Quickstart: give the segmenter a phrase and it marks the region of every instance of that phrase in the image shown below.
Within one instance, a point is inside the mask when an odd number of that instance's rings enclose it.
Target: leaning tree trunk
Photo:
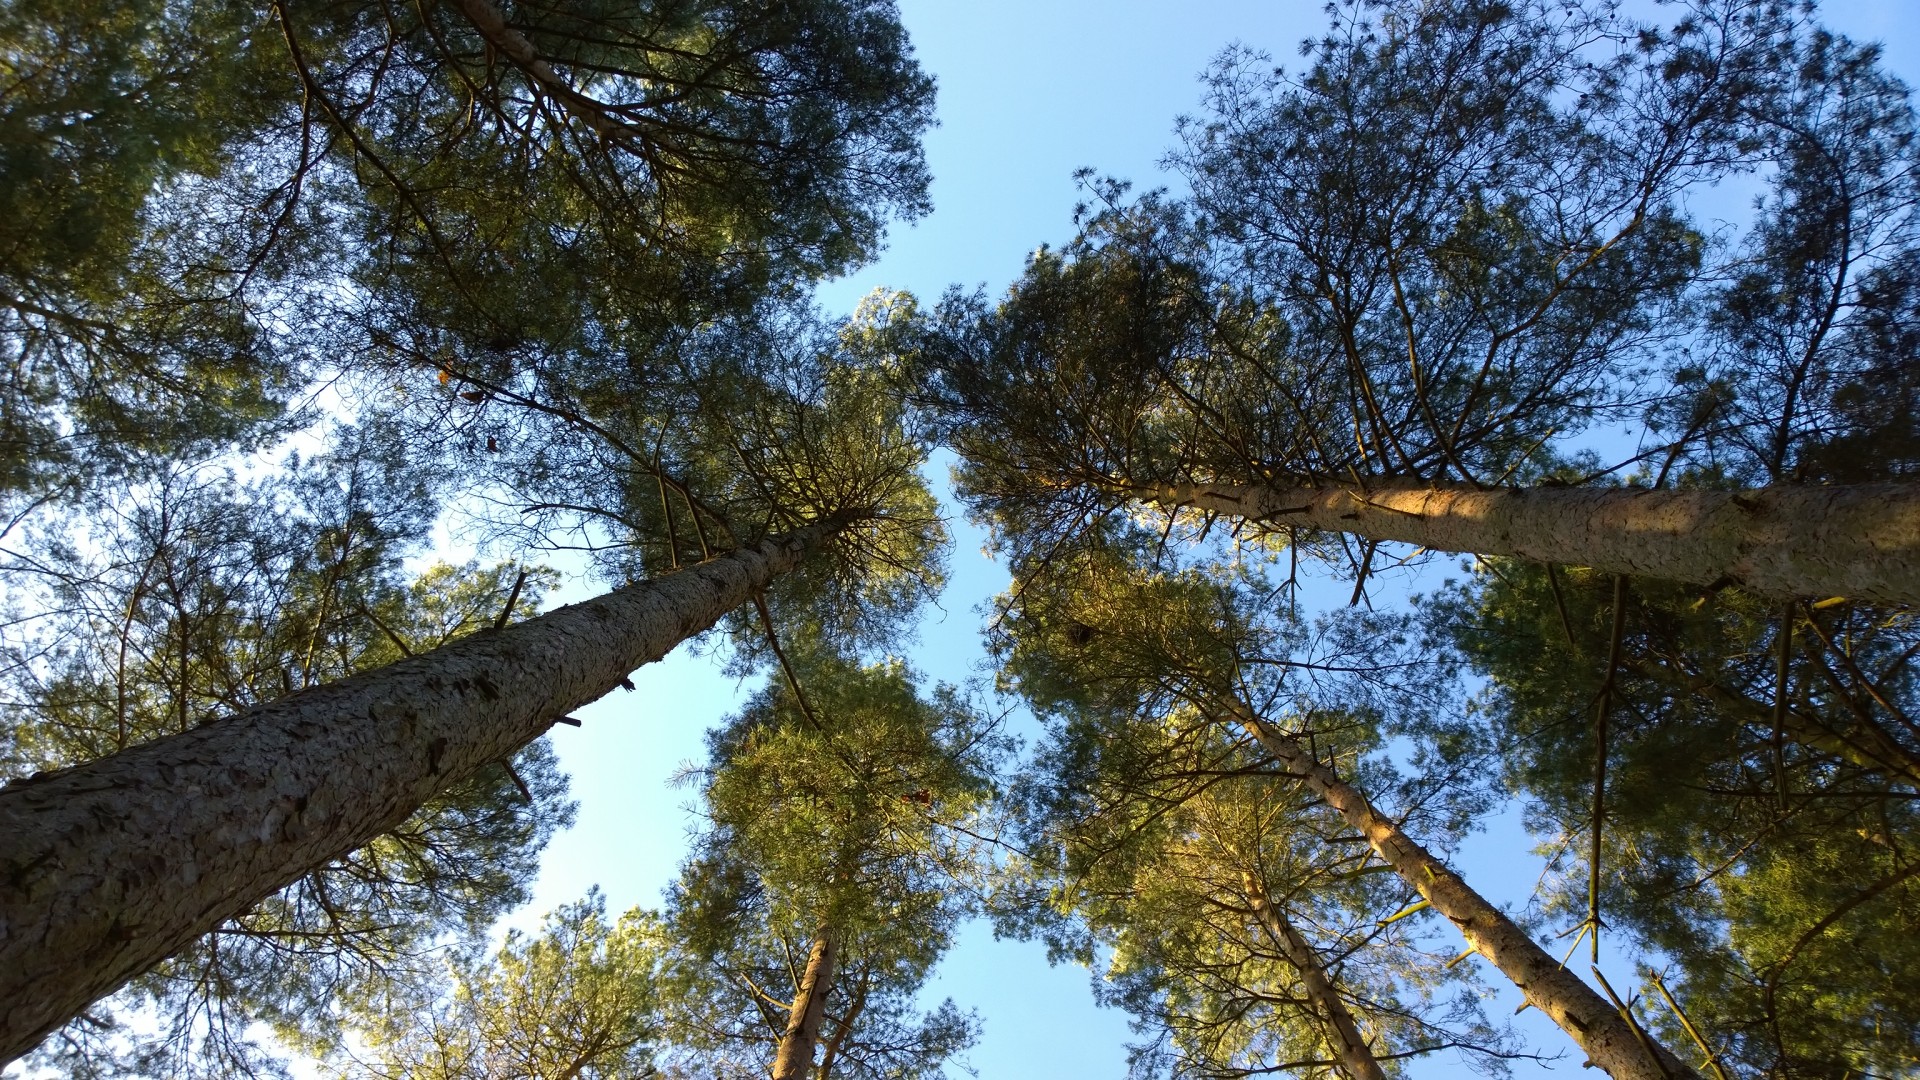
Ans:
[[[1714,587],[1737,586],[1759,595],[1782,599],[1843,597],[1899,604],[1920,604],[1920,483],[1883,483],[1842,486],[1783,485],[1736,492],[1567,487],[1475,489],[1462,485],[1370,478],[1362,485],[1306,486],[1176,484],[1126,488],[1126,495],[1169,508],[1189,507],[1275,526],[1295,525],[1417,545],[1434,550],[1499,555]]]
[[[834,519],[648,582],[637,583],[496,631],[483,631],[419,655],[76,767],[0,787],[0,1064],[13,1059],[96,1000],[275,891],[399,824],[436,793],[478,768],[507,758],[571,710],[606,694],[635,669],[706,629],[801,561],[844,524]]]
[[[1255,739],[1366,837],[1371,846],[1398,875],[1459,929],[1471,947],[1490,961],[1521,990],[1527,1002],[1544,1013],[1570,1035],[1591,1061],[1617,1080],[1671,1080],[1697,1077],[1693,1070],[1656,1043],[1579,978],[1563,968],[1522,929],[1426,849],[1406,835],[1392,819],[1376,811],[1364,795],[1320,764],[1304,745],[1259,718],[1244,702],[1230,698],[1224,703]]]
[[[1350,1080],[1387,1080],[1384,1071],[1368,1047],[1352,1014],[1338,994],[1313,948],[1271,902],[1261,881],[1252,872],[1243,872],[1244,889],[1255,916],[1280,948],[1288,963],[1298,971],[1309,1000],[1328,1025],[1332,1043],[1342,1070]]]
[[[772,1072],[772,1080],[805,1080],[812,1068],[828,997],[832,989],[837,958],[839,932],[830,927],[823,927],[817,932],[801,982],[790,1007],[788,1025],[779,1044]]]

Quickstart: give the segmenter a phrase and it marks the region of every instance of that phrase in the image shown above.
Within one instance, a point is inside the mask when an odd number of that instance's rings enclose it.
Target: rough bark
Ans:
[[[826,1002],[832,988],[837,959],[838,931],[823,926],[817,933],[810,951],[808,963],[790,1009],[788,1025],[779,1045],[772,1072],[772,1080],[806,1080],[811,1068],[825,1012]]]
[[[1841,486],[1784,485],[1733,492],[1576,487],[1477,490],[1465,486],[1369,478],[1365,486],[1313,486],[1159,485],[1128,488],[1126,495],[1168,507],[1185,506],[1265,523],[1346,532],[1374,540],[1410,543],[1434,550],[1499,555],[1714,587],[1738,586],[1757,595],[1781,599],[1843,597],[1897,604],[1920,604],[1920,483],[1884,483]]]
[[[1242,702],[1228,701],[1232,713],[1258,742],[1365,836],[1373,849],[1399,876],[1460,930],[1468,943],[1519,988],[1527,1001],[1568,1033],[1591,1061],[1617,1080],[1698,1080],[1692,1069],[1640,1033],[1604,998],[1558,963],[1523,930],[1426,849],[1404,833],[1392,819],[1376,811],[1364,795],[1319,764],[1304,745],[1263,721]]]
[[[468,773],[508,757],[573,709],[606,694],[630,674],[716,622],[802,560],[841,526],[834,520],[502,629],[483,631],[420,655],[92,762],[0,787],[0,1064],[14,1059],[94,1001],[273,892],[397,825],[429,798]]]
[[[1328,1026],[1328,1033],[1342,1070],[1350,1080],[1387,1080],[1384,1071],[1368,1047],[1352,1014],[1333,986],[1314,949],[1271,902],[1260,880],[1251,873],[1244,873],[1243,878],[1245,892],[1254,914],[1282,951],[1287,960],[1299,973],[1308,997]]]

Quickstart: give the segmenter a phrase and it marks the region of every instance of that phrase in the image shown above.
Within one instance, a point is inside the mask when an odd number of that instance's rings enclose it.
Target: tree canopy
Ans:
[[[116,503],[98,533],[52,549],[35,566],[49,595],[30,653],[14,650],[6,766],[10,778],[84,762],[469,635],[509,614],[530,615],[553,579],[550,571],[440,564],[409,576],[399,555],[431,508],[417,474],[364,430],[343,432],[334,451],[252,484],[218,472],[179,473]],[[544,741],[452,787],[378,840],[309,874],[148,974],[112,1003],[69,1026],[42,1051],[58,1068],[76,1075],[107,1075],[130,1052],[130,1067],[173,1075],[222,1075],[263,1066],[250,1025],[266,1022],[295,1044],[330,1044],[336,1000],[362,993],[407,969],[425,945],[447,935],[472,937],[524,899],[544,839],[572,820],[563,780]],[[124,1047],[115,1030],[142,1009],[158,1012],[165,1038],[148,1047]]]
[[[1004,294],[873,292],[851,313],[822,311],[812,290],[877,255],[890,223],[928,214],[933,92],[890,0],[15,2],[0,14],[0,583],[0,948],[7,949],[5,1053],[75,1077],[280,1075],[294,1053],[341,1077],[938,1077],[964,1066],[978,1017],[927,988],[967,919],[1092,969],[1096,998],[1130,1015],[1137,1077],[1415,1076],[1441,1053],[1493,1074],[1548,1054],[1485,1006],[1503,983],[1615,1078],[1908,1076],[1920,1060],[1917,605],[1920,600],[1920,152],[1912,94],[1870,46],[1823,29],[1810,3],[1692,0],[1638,18],[1599,0],[1336,4],[1293,68],[1240,44],[1218,54],[1166,160],[1179,189],[1142,191],[1087,171],[1071,241],[1035,251]],[[707,634],[733,676],[758,686],[682,772],[700,823],[663,902],[612,916],[597,890],[502,938],[491,928],[527,899],[543,845],[575,812],[545,731],[652,659]],[[948,532],[928,469],[936,451],[1013,583],[983,611],[990,687],[933,684],[902,657],[945,582]],[[1519,908],[1485,892],[1461,845],[1506,810],[1522,814],[1547,871]],[[1707,210],[1716,187],[1760,193],[1731,224]],[[606,591],[547,612],[566,569]],[[428,558],[450,528],[476,557]]]

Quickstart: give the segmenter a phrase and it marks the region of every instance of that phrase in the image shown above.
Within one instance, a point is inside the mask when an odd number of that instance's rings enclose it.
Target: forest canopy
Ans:
[[[1285,63],[1246,44],[1219,51],[1150,191],[1087,170],[1068,242],[1036,248],[1005,290],[875,291],[850,312],[826,310],[817,289],[880,256],[888,230],[934,211],[926,148],[936,96],[891,0],[188,0],[167,4],[8,0],[0,9],[0,582],[0,1002],[0,1058],[37,1077],[943,1077],[967,1069],[986,1003],[937,998],[972,923],[1090,969],[1095,1000],[1128,1016],[1132,1076],[1388,1078],[1457,1065],[1501,1076],[1559,1059],[1624,1078],[1908,1077],[1920,1070],[1920,624],[1920,153],[1913,96],[1875,46],[1827,29],[1810,3],[1694,0],[1631,13],[1598,1],[1341,3]],[[686,642],[750,689],[677,774],[696,824],[660,903],[619,912],[599,889],[503,930],[533,896],[543,848],[581,812],[550,736]],[[953,516],[979,528],[1009,583],[979,610],[980,661],[924,660],[923,628],[967,614],[947,590]],[[1473,838],[1517,818],[1536,846],[1537,884],[1512,896]]]

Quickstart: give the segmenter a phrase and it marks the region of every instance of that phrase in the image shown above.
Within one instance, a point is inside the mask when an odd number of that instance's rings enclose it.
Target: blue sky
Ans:
[[[1041,0],[912,0],[901,7],[922,64],[938,78],[940,126],[927,137],[935,211],[913,227],[896,229],[884,259],[819,294],[829,311],[846,312],[873,287],[903,288],[931,300],[951,284],[1002,291],[1036,246],[1070,238],[1076,168],[1089,167],[1150,187],[1171,181],[1157,172],[1178,115],[1198,107],[1198,74],[1219,50],[1235,40],[1295,62],[1297,42],[1322,30],[1325,14],[1315,0],[1168,3]],[[600,885],[613,909],[656,904],[685,849],[692,792],[669,788],[667,778],[680,763],[701,758],[703,732],[731,710],[744,688],[719,674],[713,661],[683,651],[636,674],[637,691],[617,693],[579,713],[585,727],[557,730],[554,740],[580,803],[579,824],[550,845],[533,902],[513,922],[531,929],[547,909]],[[1086,970],[1048,968],[1039,945],[994,941],[985,926],[967,928],[931,990],[981,1012],[986,1033],[968,1061],[985,1078],[1124,1076],[1125,1017],[1092,1007]],[[952,682],[968,677],[979,658],[977,605],[1003,587],[1005,572],[980,555],[982,536],[956,521],[953,583],[923,629],[913,661],[925,674]],[[1457,862],[1465,876],[1500,901],[1523,904],[1539,870],[1529,841],[1509,814],[1467,845]],[[1879,2],[1835,4],[1824,21],[1852,36],[1886,42],[1888,66],[1911,77],[1920,72],[1920,5]],[[1553,1067],[1516,1063],[1515,1077],[1577,1076],[1581,1059],[1562,1034],[1530,1012],[1515,1021],[1540,1051],[1567,1053]],[[1439,1057],[1411,1067],[1416,1078],[1466,1075],[1459,1062]],[[1616,956],[1607,965],[1615,986],[1633,982],[1628,965]],[[1489,1012],[1505,1016],[1519,999],[1509,994]],[[575,600],[595,587],[581,582],[558,599]],[[1436,578],[1458,564],[1444,563],[1429,572]]]

